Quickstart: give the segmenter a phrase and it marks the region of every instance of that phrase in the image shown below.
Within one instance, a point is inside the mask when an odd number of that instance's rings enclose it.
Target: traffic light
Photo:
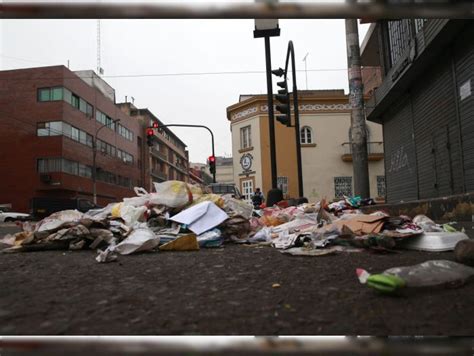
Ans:
[[[212,175],[213,174],[216,172],[216,161],[215,156],[209,156],[208,160],[209,168],[210,171]]]
[[[154,132],[153,128],[147,128],[146,132],[147,140],[147,145],[151,147],[152,146],[154,145]]]
[[[158,129],[159,127],[159,126],[158,122],[153,122],[152,126],[154,129]]]
[[[286,79],[280,82],[277,82],[277,84],[281,89],[278,90],[278,94],[275,95],[276,101],[279,102],[276,106],[276,110],[281,114],[276,116],[276,120],[290,128],[291,126],[291,118],[290,101],[290,97],[288,91]]]

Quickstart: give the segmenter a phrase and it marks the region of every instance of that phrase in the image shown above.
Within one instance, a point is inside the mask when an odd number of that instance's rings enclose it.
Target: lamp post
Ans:
[[[94,136],[92,141],[93,161],[92,173],[93,189],[93,202],[96,206],[97,203],[96,184],[96,173],[97,169],[96,165],[97,145],[97,137],[100,130],[107,126],[109,126],[109,124],[103,124],[102,126],[97,129]],[[115,124],[121,120],[117,119],[112,121],[115,129]]]

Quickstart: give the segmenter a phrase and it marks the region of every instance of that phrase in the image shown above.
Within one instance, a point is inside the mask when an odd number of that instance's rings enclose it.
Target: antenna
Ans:
[[[303,60],[305,63],[305,68],[306,84],[306,90],[308,90],[308,84],[307,69],[307,58],[309,54],[309,52],[304,56]]]
[[[103,71],[101,67],[101,26],[100,19],[98,19],[96,24],[97,36],[97,47],[96,51],[97,59],[97,72],[99,75],[102,74]]]

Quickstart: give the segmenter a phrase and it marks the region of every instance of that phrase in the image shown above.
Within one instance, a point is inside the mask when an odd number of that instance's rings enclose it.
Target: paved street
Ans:
[[[55,251],[9,254],[0,254],[1,284],[0,295],[0,333],[4,335],[20,334],[90,334],[140,334],[144,335],[189,334],[302,335],[306,334],[413,335],[474,335],[474,319],[466,316],[474,314],[472,299],[474,282],[457,289],[444,289],[425,291],[402,297],[390,297],[379,295],[365,286],[360,285],[355,275],[355,269],[360,266],[375,273],[391,267],[415,264],[431,259],[453,259],[453,253],[425,253],[405,251],[395,254],[349,253],[320,257],[298,257],[283,255],[274,248],[227,245],[221,249],[206,249],[195,252],[154,252],[120,257],[118,262],[103,264],[96,263],[94,251]],[[279,288],[272,288],[273,283],[281,284]],[[4,227],[0,231],[2,237],[6,231]]]

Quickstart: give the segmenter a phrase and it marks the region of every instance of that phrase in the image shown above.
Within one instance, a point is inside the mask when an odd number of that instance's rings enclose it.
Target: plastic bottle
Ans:
[[[366,284],[370,287],[382,292],[391,293],[398,291],[402,288],[447,286],[454,285],[459,285],[465,283],[470,277],[474,276],[474,268],[448,260],[430,260],[414,266],[397,267],[389,269],[380,274],[371,275],[366,271],[362,269],[357,269],[356,272],[361,283]]]

